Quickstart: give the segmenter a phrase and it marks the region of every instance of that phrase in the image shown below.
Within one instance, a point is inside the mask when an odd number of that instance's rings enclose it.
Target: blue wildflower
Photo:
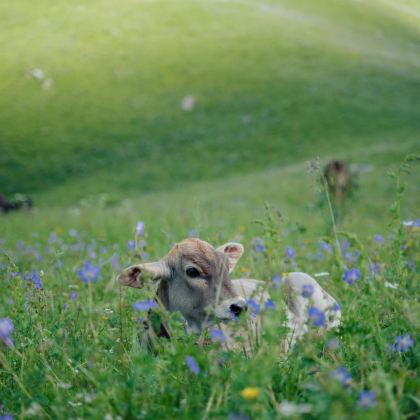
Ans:
[[[187,356],[185,359],[185,362],[190,370],[194,373],[199,375],[200,369],[196,360],[191,356]]]
[[[380,274],[381,270],[381,266],[380,263],[376,262],[369,262],[368,269],[369,273],[374,275],[376,274]]]
[[[276,310],[277,306],[271,299],[267,299],[265,302],[264,306],[266,310]]]
[[[136,248],[136,244],[135,240],[130,240],[127,242],[127,246],[128,250],[135,250]]]
[[[226,339],[224,334],[222,330],[216,329],[212,329],[208,332],[210,332],[211,341],[216,342],[224,343]]]
[[[42,289],[43,288],[43,284],[40,278],[36,272],[35,270],[34,270],[31,275],[31,279],[35,284],[35,285],[38,289]]]
[[[78,271],[77,273],[79,277],[82,281],[83,283],[87,283],[91,282],[94,283],[98,280],[100,272],[100,268],[96,266],[93,265],[91,261],[86,261],[84,264],[83,268]]]
[[[285,252],[285,256],[289,259],[291,260],[295,258],[295,249],[294,251],[293,247],[287,247]]]
[[[137,237],[139,237],[143,235],[145,230],[145,223],[143,221],[139,221],[136,226],[136,233]]]
[[[198,230],[193,228],[188,231],[188,237],[193,238],[199,238],[199,232]]]
[[[248,299],[247,302],[248,309],[250,310],[251,315],[255,317],[260,311],[260,305],[253,299]]]
[[[138,301],[132,304],[132,306],[135,310],[139,312],[144,311],[148,311],[158,307],[158,305],[156,301],[152,299],[145,299],[147,300],[139,301]]]
[[[272,277],[272,286],[275,290],[279,290],[278,289],[284,282],[283,278],[278,274],[274,274]]]
[[[264,252],[265,250],[265,246],[261,238],[255,238],[252,243],[254,247],[257,252]]]
[[[305,298],[309,298],[313,295],[314,291],[314,289],[313,285],[307,284],[306,284],[302,286],[302,291],[301,295]]]
[[[399,336],[395,339],[393,346],[392,344],[392,349],[397,352],[406,352],[413,346],[414,342],[411,338],[407,332],[405,335]]]
[[[7,317],[0,319],[0,340],[1,340],[9,347],[13,347],[13,342],[10,336],[13,331],[14,328],[13,323],[11,319]]]
[[[313,306],[309,308],[308,309],[308,315],[309,319],[312,323],[313,326],[320,327],[324,325],[325,323],[325,313],[317,308]]]
[[[74,300],[77,299],[78,293],[74,291],[73,291],[71,292],[70,293],[70,299]]]
[[[327,242],[323,241],[321,241],[319,245],[321,249],[325,251],[326,253],[331,254],[333,249],[331,245]]]
[[[376,393],[372,391],[368,390],[361,390],[358,396],[357,405],[361,408],[366,409],[374,407],[376,404]]]
[[[11,414],[5,413],[7,414],[0,415],[0,420],[14,420],[13,416]]]
[[[117,253],[114,253],[111,257],[110,262],[111,266],[114,271],[116,271],[120,270],[121,266],[120,267],[119,256]]]
[[[357,268],[351,268],[353,269],[348,269],[343,273],[342,280],[351,285],[355,284],[361,277],[361,273],[359,269]]]
[[[341,308],[341,306],[337,303],[336,303],[332,306],[332,310],[336,312],[340,310]]]
[[[351,376],[345,367],[341,367],[331,372],[330,375],[333,378],[339,381],[343,386],[347,386],[349,385],[351,380]]]
[[[385,240],[383,236],[379,234],[375,234],[374,237],[375,242],[379,244],[379,245],[383,245],[385,242]]]

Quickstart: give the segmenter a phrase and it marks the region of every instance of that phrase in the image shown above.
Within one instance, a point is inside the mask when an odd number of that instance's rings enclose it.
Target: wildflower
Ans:
[[[332,246],[328,243],[324,241],[321,241],[319,245],[320,248],[326,252],[326,253],[331,254],[333,249],[332,250]]]
[[[31,275],[31,279],[35,284],[38,289],[42,289],[43,288],[43,284],[40,278],[36,272],[37,271],[33,271]]]
[[[70,293],[70,299],[74,300],[76,299],[78,295],[77,292],[73,291],[71,292]]]
[[[362,408],[365,409],[371,408],[375,406],[376,404],[376,393],[372,391],[361,390],[358,396],[358,398],[357,405]]]
[[[312,323],[313,326],[320,327],[324,325],[325,323],[325,313],[317,308],[313,306],[308,309],[308,313],[309,319]]]
[[[386,282],[384,284],[385,287],[393,289],[397,289],[398,288],[398,284],[394,283]]]
[[[199,234],[198,230],[193,228],[188,231],[188,236],[191,238],[199,238]]]
[[[271,299],[267,299],[265,302],[264,306],[266,310],[276,310],[277,306]]]
[[[341,308],[341,306],[337,303],[335,303],[332,307],[331,309],[336,312],[340,310]]]
[[[211,339],[213,342],[217,342],[224,343],[226,339],[224,334],[222,330],[216,329],[212,329],[208,332],[210,332]]]
[[[343,272],[342,280],[351,285],[355,284],[361,277],[361,273],[359,269],[357,268],[353,268],[351,269],[345,270],[344,274]]]
[[[132,306],[135,310],[140,312],[143,311],[148,311],[153,309],[157,307],[158,306],[157,302],[152,299],[147,299],[143,301],[138,301],[132,304]]]
[[[284,400],[278,407],[279,412],[282,416],[287,417],[295,416],[303,414],[310,413],[313,407],[309,404],[295,404],[295,403]]]
[[[249,400],[253,400],[257,398],[260,394],[260,389],[256,387],[245,387],[240,393],[240,394],[244,399]]]
[[[98,280],[100,272],[100,268],[93,265],[90,261],[86,261],[84,264],[83,268],[78,271],[77,273],[79,277],[82,281],[83,283],[87,283],[91,282],[94,283]]]
[[[305,298],[309,298],[313,295],[314,291],[314,289],[313,285],[307,284],[306,284],[302,286],[302,291],[301,295]]]
[[[343,386],[347,386],[350,384],[351,378],[350,374],[349,373],[346,369],[345,367],[340,367],[330,373],[330,377],[331,377],[339,381]]]
[[[13,347],[13,342],[10,336],[13,331],[14,328],[13,323],[10,318],[6,317],[0,319],[0,340],[1,340],[9,347]]]
[[[287,247],[285,252],[285,256],[289,259],[291,260],[295,258],[295,250],[291,247]]]
[[[188,96],[183,97],[180,104],[182,110],[186,112],[189,112],[193,110],[195,106],[196,102],[196,100],[195,96],[191,95],[186,95]]]
[[[120,266],[119,259],[119,255],[116,253],[114,253],[111,257],[110,262],[111,266],[114,271],[119,271],[121,267]]]
[[[143,235],[145,230],[145,225],[143,221],[139,221],[136,226],[136,233],[137,237],[139,237]]]
[[[375,274],[380,274],[381,270],[381,266],[380,263],[376,262],[369,262],[368,268],[369,272],[370,273],[374,275]]]
[[[134,240],[130,240],[127,242],[127,246],[128,250],[135,250],[136,246],[136,242]]]
[[[251,315],[255,317],[260,311],[260,306],[255,300],[251,299],[249,299],[248,301],[247,299],[247,304],[248,308],[250,311]]]
[[[278,289],[284,282],[283,277],[278,274],[274,274],[272,277],[272,286],[275,290],[279,290]]]
[[[403,221],[403,226],[407,228],[419,228],[420,226],[420,219],[416,219],[416,220]]]
[[[2,415],[0,415],[0,420],[14,420],[12,415],[7,413],[6,413]]]
[[[405,335],[399,336],[395,339],[394,344],[391,346],[393,351],[400,352],[406,352],[410,349],[409,348],[413,346],[414,342],[411,338],[407,332]]]
[[[375,242],[379,244],[379,245],[383,245],[385,241],[384,237],[383,236],[379,234],[375,234],[374,237]]]
[[[257,252],[264,252],[265,250],[265,246],[261,238],[255,238],[252,243],[254,247]]]
[[[191,356],[187,356],[185,359],[185,362],[190,370],[195,374],[199,374],[200,370],[200,369],[196,360]]]

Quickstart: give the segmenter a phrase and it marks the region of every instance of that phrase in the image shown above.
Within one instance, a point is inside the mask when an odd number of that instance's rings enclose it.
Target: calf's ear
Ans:
[[[143,288],[147,281],[151,280],[152,281],[157,280],[163,278],[168,278],[170,275],[170,270],[165,261],[159,261],[155,262],[140,264],[131,266],[122,271],[119,276],[119,281],[122,285],[135,288]]]
[[[218,246],[217,251],[221,252],[227,255],[229,260],[229,273],[232,272],[237,263],[242,255],[244,251],[244,247],[239,243],[233,242],[229,242],[219,247]]]

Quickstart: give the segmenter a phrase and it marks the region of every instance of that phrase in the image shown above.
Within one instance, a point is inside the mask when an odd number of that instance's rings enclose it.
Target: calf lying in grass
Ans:
[[[243,245],[231,242],[215,248],[200,239],[186,239],[173,247],[168,254],[159,261],[135,265],[127,268],[119,276],[120,284],[141,289],[150,278],[158,283],[157,290],[157,299],[170,312],[179,311],[185,319],[187,333],[199,333],[212,326],[219,325],[227,338],[226,346],[235,347],[238,329],[233,327],[234,321],[251,306],[257,307],[271,301],[265,282],[249,279],[230,280],[230,274],[243,253]],[[284,288],[286,292],[286,322],[289,332],[284,342],[283,350],[287,351],[308,329],[308,321],[326,329],[339,325],[340,315],[339,305],[313,278],[304,273],[288,273],[284,279]],[[254,338],[258,331],[259,317],[250,317],[250,327]],[[241,346],[249,353],[249,346]]]

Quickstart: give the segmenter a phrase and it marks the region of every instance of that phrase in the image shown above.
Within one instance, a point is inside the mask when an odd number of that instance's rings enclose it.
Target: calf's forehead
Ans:
[[[195,238],[190,238],[177,243],[169,252],[166,257],[167,262],[172,266],[176,266],[184,261],[190,261],[197,265],[207,274],[212,274],[221,263],[227,262],[227,257],[222,253],[217,251],[216,249],[206,242]]]

